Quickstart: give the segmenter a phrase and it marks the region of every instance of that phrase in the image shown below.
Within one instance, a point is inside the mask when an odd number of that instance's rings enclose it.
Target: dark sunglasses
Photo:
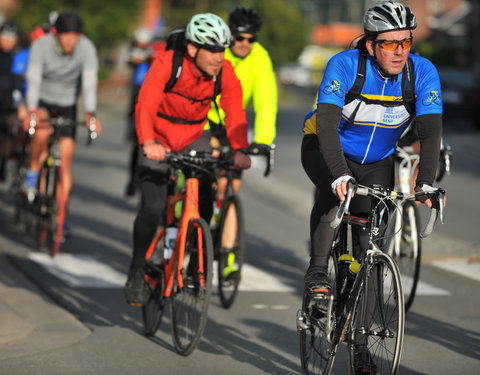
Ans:
[[[251,44],[255,42],[256,41],[256,37],[251,37],[247,38],[242,36],[236,36],[234,37],[236,41],[241,42],[245,40],[246,40]]]
[[[388,40],[384,39],[382,40],[375,40],[374,43],[379,44],[381,48],[390,51],[395,51],[401,45],[403,49],[407,49],[411,47],[413,39],[413,37],[409,37],[402,40]]]

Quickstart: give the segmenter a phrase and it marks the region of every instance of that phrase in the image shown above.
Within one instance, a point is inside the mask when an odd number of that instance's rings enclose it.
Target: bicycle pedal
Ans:
[[[144,305],[140,303],[138,303],[130,302],[129,305],[135,307],[141,307]]]
[[[302,310],[298,310],[297,313],[297,317],[296,322],[297,332],[300,332],[308,329],[309,327],[310,326],[306,323],[307,319],[305,312]]]

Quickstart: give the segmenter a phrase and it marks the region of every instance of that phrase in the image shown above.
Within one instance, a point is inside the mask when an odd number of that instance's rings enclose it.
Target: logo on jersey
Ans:
[[[425,106],[429,106],[433,104],[441,105],[440,104],[440,98],[438,94],[438,91],[432,91],[431,90],[430,95],[427,99],[422,99],[422,104]]]
[[[333,94],[337,95],[340,98],[344,97],[343,96],[343,91],[340,87],[340,85],[337,81],[333,80],[330,86],[325,86],[323,90],[324,94],[328,95]]]

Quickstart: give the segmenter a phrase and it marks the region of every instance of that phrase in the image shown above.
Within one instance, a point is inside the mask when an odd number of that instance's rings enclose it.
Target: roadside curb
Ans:
[[[90,330],[67,311],[59,306],[36,287],[14,264],[14,260],[0,249],[0,361],[2,360],[40,353],[67,346],[86,338],[91,334]]]

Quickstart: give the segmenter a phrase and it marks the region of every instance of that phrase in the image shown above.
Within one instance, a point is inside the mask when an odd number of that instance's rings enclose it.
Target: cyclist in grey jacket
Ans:
[[[41,126],[37,129],[30,145],[31,157],[30,167],[27,173],[27,188],[35,188],[43,155],[45,155],[48,143],[49,131],[45,129],[43,120],[59,116],[73,120],[71,124],[60,129],[60,150],[63,173],[63,195],[67,204],[73,182],[71,170],[71,163],[75,145],[77,101],[82,90],[84,98],[84,106],[86,114],[85,122],[88,128],[93,117],[96,122],[96,132],[101,133],[101,122],[94,117],[97,105],[98,61],[96,49],[92,42],[83,33],[83,20],[76,12],[64,11],[59,14],[55,24],[56,33],[51,33],[33,43],[31,47],[26,77],[27,85],[26,102],[30,115],[24,120],[24,127],[27,131],[33,114]],[[63,229],[68,232],[68,225]]]

